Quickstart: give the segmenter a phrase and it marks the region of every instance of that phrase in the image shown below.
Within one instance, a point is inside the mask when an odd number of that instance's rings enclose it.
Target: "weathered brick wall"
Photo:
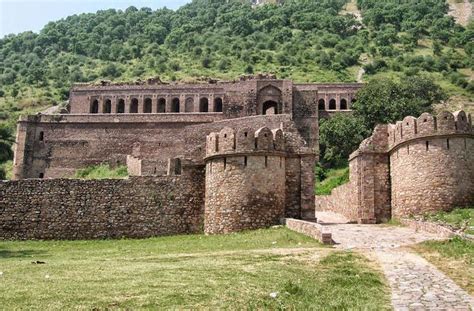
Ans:
[[[148,177],[136,177],[124,180],[83,180],[63,179],[41,180],[36,179],[0,182],[0,239],[80,239],[103,238],[141,238],[162,235],[200,232],[203,226],[204,204],[204,169],[191,170],[180,176]]]

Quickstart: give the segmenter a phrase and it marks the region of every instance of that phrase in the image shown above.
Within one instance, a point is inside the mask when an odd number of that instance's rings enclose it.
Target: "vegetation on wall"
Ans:
[[[74,175],[75,178],[86,179],[122,179],[128,177],[128,172],[126,166],[120,166],[113,168],[106,164],[102,164],[100,165],[95,165],[87,167],[83,169],[78,170]]]

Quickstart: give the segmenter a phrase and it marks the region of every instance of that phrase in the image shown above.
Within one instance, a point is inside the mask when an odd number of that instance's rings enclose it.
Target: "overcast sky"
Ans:
[[[147,7],[154,9],[165,7],[172,9],[176,9],[191,0],[88,0],[0,0],[0,38],[7,34],[13,33],[16,34],[21,32],[30,30],[36,32],[40,30],[50,21],[54,21],[75,14],[95,12],[98,10],[113,8],[118,9],[125,9],[132,5],[138,8]]]

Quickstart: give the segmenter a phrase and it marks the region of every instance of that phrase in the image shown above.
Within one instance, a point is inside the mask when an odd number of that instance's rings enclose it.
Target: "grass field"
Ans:
[[[322,246],[312,239],[282,228],[275,228],[222,236],[207,236],[199,235],[166,237],[141,240],[65,241],[0,242],[0,299],[3,309],[161,309],[300,309],[389,309],[388,289],[376,265],[368,259],[356,253],[338,251]],[[37,261],[46,262],[42,264],[31,263]]]

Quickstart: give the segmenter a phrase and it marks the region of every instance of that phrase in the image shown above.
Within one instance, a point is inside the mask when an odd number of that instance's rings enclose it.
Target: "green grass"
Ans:
[[[316,189],[315,191],[316,195],[330,195],[333,189],[348,182],[349,182],[349,167],[345,168],[333,169],[328,170],[326,174],[326,178],[320,182],[316,184]]]
[[[124,178],[128,177],[128,172],[126,166],[119,166],[115,168],[111,168],[108,164],[102,164],[101,165],[91,166],[77,171],[73,177],[83,179],[111,179]]]
[[[457,237],[453,238],[454,239],[443,241],[428,241],[415,246],[415,250],[449,276],[457,283],[472,295],[474,294],[474,242]]]
[[[367,258],[355,253],[338,251],[322,246],[314,240],[284,228],[274,228],[235,234],[216,236],[193,235],[164,237],[139,240],[56,241],[0,242],[0,299],[3,309],[53,310],[72,309],[236,309],[287,309],[294,310],[323,309],[349,309],[370,310],[389,309],[388,289],[379,271]],[[38,259],[46,264],[31,264]],[[275,293],[276,297],[272,298],[270,293]]]
[[[469,208],[457,208],[452,211],[448,212],[442,211],[439,212],[426,214],[423,216],[426,220],[438,222],[447,224],[459,229],[460,228],[466,228],[465,233],[474,234],[474,207]]]

